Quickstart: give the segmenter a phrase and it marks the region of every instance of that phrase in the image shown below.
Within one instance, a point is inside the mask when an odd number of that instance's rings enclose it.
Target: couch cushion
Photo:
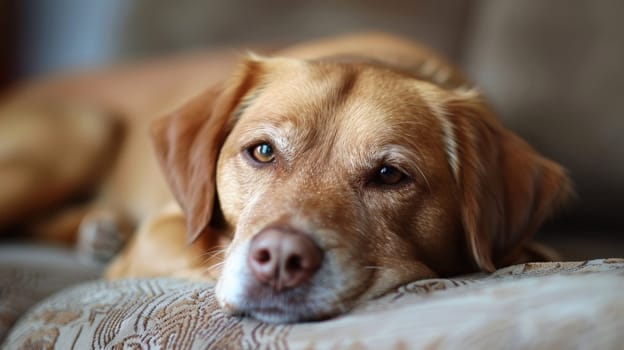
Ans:
[[[34,304],[39,301],[64,288],[89,280],[97,279],[100,274],[102,266],[90,261],[78,257],[73,250],[68,249],[27,245],[8,244],[0,246],[0,341],[2,340],[16,320]]]
[[[613,348],[624,343],[624,299],[620,296],[624,286],[624,259],[608,259],[573,263],[533,263],[508,267],[490,275],[479,274],[450,279],[432,279],[410,283],[383,297],[369,302],[344,315],[330,320],[289,325],[269,325],[247,318],[230,317],[219,311],[211,285],[170,279],[154,279],[88,283],[60,293],[35,307],[14,328],[4,344],[10,348],[55,348],[59,349],[114,348],[175,348],[180,349],[213,348],[291,348],[295,349],[358,348],[476,348],[529,347],[558,348],[574,346],[581,348]]]

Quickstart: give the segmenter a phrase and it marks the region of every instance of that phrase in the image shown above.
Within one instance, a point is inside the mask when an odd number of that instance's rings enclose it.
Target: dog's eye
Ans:
[[[402,172],[396,168],[388,165],[384,165],[379,168],[374,179],[378,184],[389,185],[395,185],[399,183],[405,179],[406,175]]]
[[[268,163],[272,162],[275,158],[274,152],[272,146],[267,143],[262,143],[253,147],[250,153],[254,160],[260,163]]]

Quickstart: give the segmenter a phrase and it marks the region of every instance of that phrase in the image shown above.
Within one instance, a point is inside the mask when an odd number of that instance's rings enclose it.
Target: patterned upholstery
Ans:
[[[128,280],[112,282],[100,281],[83,284],[57,294],[34,307],[14,326],[4,344],[7,349],[203,349],[212,348],[285,349],[476,348],[616,348],[624,343],[624,299],[621,294],[624,289],[624,259],[606,259],[583,262],[557,263],[531,263],[504,268],[491,275],[478,274],[449,279],[431,279],[410,283],[383,297],[369,302],[344,315],[330,320],[289,325],[270,325],[246,318],[229,317],[219,310],[213,295],[212,285],[171,279]]]
[[[5,244],[0,247],[0,342],[17,319],[35,303],[63,288],[82,282],[95,279],[100,275],[102,266],[85,259],[81,259],[74,254],[73,250],[67,249],[29,245]]]

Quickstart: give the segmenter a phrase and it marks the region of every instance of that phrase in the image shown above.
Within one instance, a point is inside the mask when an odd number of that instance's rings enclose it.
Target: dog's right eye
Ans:
[[[382,183],[388,185],[394,185],[400,182],[404,177],[403,173],[397,169],[391,166],[382,166],[378,171],[377,178],[375,179]]]
[[[370,185],[386,187],[392,187],[403,184],[408,180],[408,176],[404,172],[400,170],[396,167],[384,164],[375,170],[371,176],[369,182]]]
[[[274,153],[273,148],[270,144],[266,143],[261,143],[252,147],[248,151],[252,159],[260,163],[269,163],[274,161],[275,157]]]

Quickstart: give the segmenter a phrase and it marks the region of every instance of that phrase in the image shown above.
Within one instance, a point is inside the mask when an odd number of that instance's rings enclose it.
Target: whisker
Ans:
[[[225,261],[221,261],[221,262],[216,263],[209,266],[207,267],[210,269],[217,268],[221,268],[225,263]]]
[[[225,260],[221,259],[216,262],[212,262],[210,261],[215,259],[207,259],[203,261],[202,260],[202,265],[204,265],[208,267],[209,268],[211,268],[223,265],[225,262]]]
[[[207,268],[211,270],[215,270],[219,272],[219,273],[222,272],[225,264],[225,261],[221,261],[214,264],[209,265]]]
[[[206,258],[207,256],[207,260],[209,260],[217,256],[217,255],[224,254],[226,251],[226,249],[213,249],[211,250],[206,252],[200,255],[200,258]]]
[[[202,254],[208,254],[216,252],[226,251],[229,245],[217,245],[206,251]]]

